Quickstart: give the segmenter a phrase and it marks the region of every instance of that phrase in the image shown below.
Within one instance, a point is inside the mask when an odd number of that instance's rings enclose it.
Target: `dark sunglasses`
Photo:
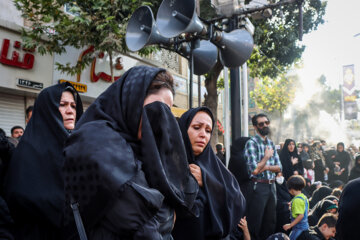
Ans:
[[[257,126],[260,127],[264,127],[265,124],[268,126],[270,123],[269,119],[268,121],[258,123]]]

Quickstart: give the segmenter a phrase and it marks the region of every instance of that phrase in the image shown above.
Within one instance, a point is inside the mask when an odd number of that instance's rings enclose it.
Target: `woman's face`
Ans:
[[[161,88],[159,91],[153,94],[152,94],[149,95],[145,98],[143,107],[144,106],[148,104],[152,103],[156,101],[162,102],[169,106],[170,107],[172,107],[173,103],[173,95],[170,89],[166,88]]]
[[[76,116],[76,104],[73,95],[68,91],[64,91],[62,94],[59,107],[59,110],[62,116],[63,120],[64,127],[68,130],[73,130],[75,126]]]
[[[297,147],[299,152],[301,153],[303,149],[303,147],[300,143],[298,146],[299,147]]]
[[[207,145],[210,139],[212,131],[212,120],[211,118],[206,112],[200,111],[194,117],[191,122],[187,132],[188,134],[194,155],[197,156],[202,153],[204,149]]]
[[[172,107],[173,103],[173,95],[170,89],[166,88],[161,88],[158,92],[149,95],[145,98],[143,106],[144,106],[157,101],[164,103],[170,107]],[[141,139],[141,134],[142,120],[141,118],[138,132],[138,139]]]
[[[294,152],[295,148],[295,144],[292,140],[288,145],[288,148],[289,152]]]
[[[338,145],[337,148],[338,153],[339,152],[343,152],[344,151],[344,147],[342,145]]]
[[[310,149],[306,146],[303,146],[303,150],[306,152],[310,151],[308,150]]]

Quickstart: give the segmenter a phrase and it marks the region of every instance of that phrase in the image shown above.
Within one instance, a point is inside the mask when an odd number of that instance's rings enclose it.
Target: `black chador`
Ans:
[[[65,89],[72,86],[67,83],[52,86],[45,89],[39,94],[35,103],[32,117],[28,124],[19,144],[15,150],[11,160],[5,181],[5,196],[11,213],[15,222],[15,239],[61,239],[61,231],[63,216],[64,200],[64,186],[62,172],[62,167],[64,163],[63,150],[66,139],[69,135],[69,131],[65,129],[59,108],[61,96]],[[80,118],[83,110],[81,101],[79,96],[76,92],[76,119]]]
[[[178,125],[168,106],[160,102],[154,102],[143,107],[146,92],[152,81],[163,69],[141,66],[130,69],[118,80],[113,84],[89,107],[70,138],[65,149],[66,157],[66,162],[64,167],[66,196],[69,202],[72,198],[79,203],[80,211],[89,239],[149,239],[154,240],[171,238],[170,234],[174,218],[174,211],[178,214],[191,212],[198,189],[197,182],[190,172],[186,159],[186,154]],[[67,233],[77,239],[70,207],[67,207],[66,221]],[[137,138],[140,122],[142,127],[141,141]]]

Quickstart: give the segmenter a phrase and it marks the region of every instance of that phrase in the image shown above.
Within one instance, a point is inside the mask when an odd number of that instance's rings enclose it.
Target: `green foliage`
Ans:
[[[259,108],[264,110],[270,113],[276,113],[276,112],[281,114],[285,111],[289,104],[291,104],[293,99],[294,99],[296,86],[298,81],[298,77],[288,77],[281,75],[275,79],[271,79],[267,77],[263,78],[264,79],[256,81],[256,86],[254,91],[250,92],[250,97],[254,98],[256,103]]]
[[[31,24],[31,28],[27,29],[23,29],[22,34],[25,46],[31,48],[37,46],[37,51],[41,54],[61,54],[66,52],[65,46],[71,46],[79,49],[93,45],[96,50],[106,52],[110,54],[117,52],[126,52],[127,50],[125,43],[126,24],[134,10],[141,5],[157,5],[162,1],[158,0],[149,2],[145,2],[138,0],[14,0],[15,6],[22,12],[22,16]],[[62,65],[57,63],[57,67],[61,70],[75,75],[91,62],[92,58],[88,57],[74,66],[68,64]],[[149,54],[157,48],[148,48],[143,50],[140,54]],[[66,13],[62,10],[65,5],[69,6],[71,14]]]
[[[289,4],[273,10],[273,16],[269,19],[254,20],[251,22],[255,25],[254,41],[257,46],[248,62],[251,70],[250,73],[252,77],[265,77],[275,78],[279,75],[285,73],[294,63],[298,63],[305,48],[298,39],[299,12],[297,4]],[[318,25],[324,22],[323,17],[325,13],[326,1],[318,0],[305,0],[303,4],[303,33],[306,34],[317,29]]]
[[[332,114],[336,114],[340,113],[341,101],[341,93],[340,89],[332,89],[327,83],[325,75],[321,75],[317,80],[320,85],[320,90],[318,94],[313,96],[311,100],[310,99],[309,107],[311,106],[312,111],[311,114],[316,114],[321,110],[325,110],[327,113]]]

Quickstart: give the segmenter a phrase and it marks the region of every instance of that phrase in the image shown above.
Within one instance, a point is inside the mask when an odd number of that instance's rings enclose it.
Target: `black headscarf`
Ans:
[[[80,118],[83,110],[81,100],[75,89],[73,89],[69,83],[62,83],[44,89],[38,96],[34,106],[32,117],[28,124],[20,142],[14,152],[11,160],[5,181],[5,196],[11,212],[15,220],[32,222],[39,220],[50,223],[55,226],[60,227],[63,215],[64,199],[64,189],[63,176],[61,171],[64,161],[63,150],[65,141],[69,135],[69,131],[64,128],[63,120],[59,109],[60,101],[62,94],[65,89],[70,87],[75,92],[76,106],[76,121]]]
[[[248,137],[241,137],[237,139],[236,139],[232,145],[231,148],[231,155],[229,163],[229,170],[233,173],[237,180],[239,184],[241,184],[245,182],[250,180],[250,176],[248,171],[247,162],[244,156],[244,151],[246,143],[250,138]]]
[[[319,202],[324,198],[327,196],[331,195],[332,191],[332,189],[326,186],[323,186],[317,189],[313,192],[312,196],[309,201],[310,207],[311,208],[312,208]]]
[[[348,167],[351,159],[349,154],[346,150],[345,152],[345,147],[344,143],[341,142],[337,144],[337,147],[341,146],[343,147],[343,151],[341,153],[337,148],[336,155],[334,161],[340,162],[340,166],[341,168],[345,168],[345,172],[348,172]]]
[[[299,157],[295,141],[291,139],[286,139],[286,140],[280,154],[280,158],[282,166],[282,170],[285,180],[286,180],[294,174],[294,171],[298,171],[299,175],[303,175],[303,165],[300,157]],[[293,152],[289,152],[288,147],[288,146],[292,141],[295,145],[295,147]],[[293,165],[291,161],[291,157],[296,158],[298,158],[298,163],[294,165]]]
[[[80,204],[80,208],[86,227],[91,227],[111,208],[115,201],[121,200],[131,208],[131,202],[127,202],[123,193],[126,183],[135,178],[142,169],[150,186],[132,185],[145,195],[141,196],[149,202],[148,209],[155,209],[160,207],[164,196],[167,204],[180,212],[192,208],[198,188],[197,182],[191,174],[186,159],[185,150],[178,125],[168,106],[162,103],[156,102],[143,107],[144,102],[148,88],[157,74],[166,70],[157,68],[143,66],[139,66],[130,69],[118,80],[96,99],[83,116],[69,140],[65,149],[66,155],[65,170],[67,200],[70,201],[70,195]],[[140,142],[137,137],[141,119],[142,125],[142,138]],[[148,213],[138,212],[138,216]]]
[[[334,200],[326,199],[324,199],[321,201],[312,208],[310,213],[309,214],[309,224],[310,226],[314,226],[317,225],[319,220],[323,215],[324,214],[328,212],[328,210],[336,208],[334,209],[337,209],[338,208],[336,204],[332,201]]]
[[[200,107],[191,109],[184,113],[178,121],[184,141],[189,163],[193,163],[199,166],[201,170],[203,185],[198,194],[202,195],[204,203],[204,219],[200,219],[200,221],[205,221],[203,224],[203,231],[205,232],[198,234],[206,239],[220,239],[226,237],[237,225],[244,213],[245,209],[245,200],[241,192],[238,184],[235,178],[218,159],[209,144],[205,148],[201,154],[196,157],[193,153],[192,146],[187,132],[191,122],[197,113],[201,111],[205,112],[211,117],[213,125],[215,121],[213,115],[209,109],[205,107]],[[178,219],[175,224],[175,227],[180,231],[176,231],[181,234],[181,229],[185,232],[189,230],[184,228],[187,224],[193,222],[197,222],[190,219]],[[183,239],[179,236],[174,236],[175,239]],[[196,234],[191,234],[194,240]],[[201,229],[196,230],[201,231]]]
[[[339,203],[339,215],[336,227],[337,233],[336,239],[342,240],[355,239],[360,239],[360,233],[359,229],[360,223],[360,210],[359,206],[360,198],[360,179],[356,179],[349,182],[345,187],[341,195]]]

